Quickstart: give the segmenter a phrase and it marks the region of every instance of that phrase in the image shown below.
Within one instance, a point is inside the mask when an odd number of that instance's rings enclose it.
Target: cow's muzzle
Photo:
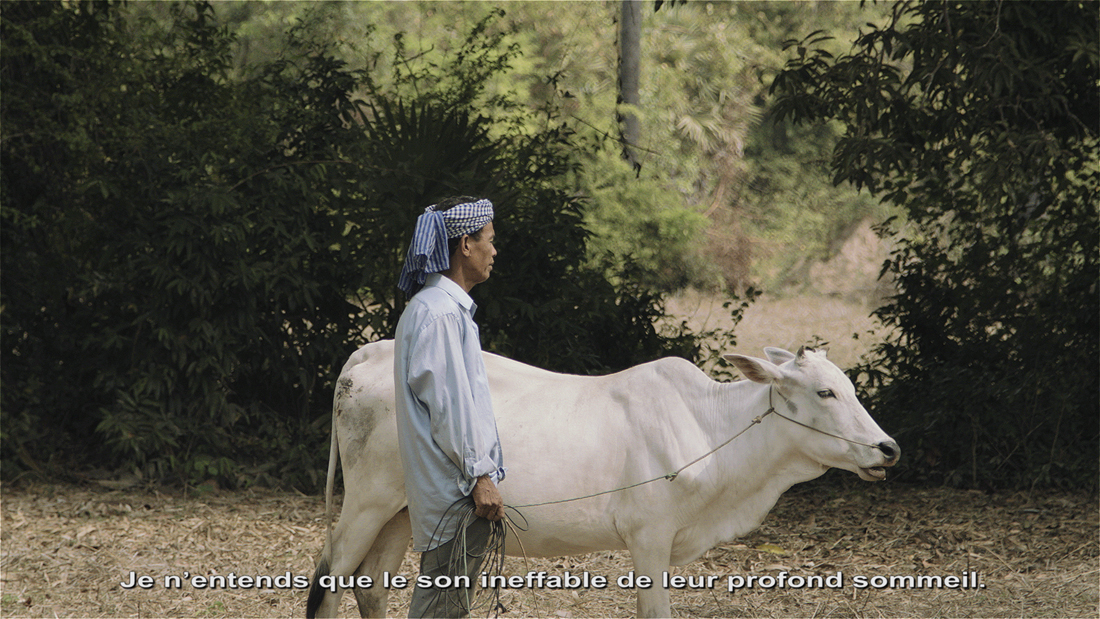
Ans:
[[[882,453],[883,462],[880,466],[861,468],[859,472],[860,477],[866,481],[881,481],[886,479],[886,468],[894,466],[897,462],[900,456],[900,447],[893,440],[881,442],[873,447]]]
[[[894,466],[900,457],[901,450],[898,444],[894,440],[881,442],[875,446],[883,455],[885,459],[885,462],[883,466]]]

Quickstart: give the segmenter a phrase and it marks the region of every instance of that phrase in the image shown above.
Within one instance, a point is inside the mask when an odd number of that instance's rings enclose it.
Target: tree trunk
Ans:
[[[642,0],[622,0],[620,22],[619,103],[635,106],[640,106],[639,93],[641,49]],[[624,158],[631,162],[637,171],[641,166],[634,149],[640,142],[640,128],[637,116],[629,112],[619,114],[620,132]]]

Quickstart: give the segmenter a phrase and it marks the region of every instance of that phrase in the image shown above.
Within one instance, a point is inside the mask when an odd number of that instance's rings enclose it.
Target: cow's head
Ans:
[[[853,471],[866,481],[878,481],[886,478],[885,468],[895,465],[901,452],[897,443],[880,429],[858,400],[852,383],[840,369],[826,358],[826,352],[803,348],[796,354],[777,348],[765,348],[769,360],[739,355],[724,355],[748,380],[772,386],[774,393],[772,404],[778,413],[787,418],[805,438],[802,451],[822,465]]]

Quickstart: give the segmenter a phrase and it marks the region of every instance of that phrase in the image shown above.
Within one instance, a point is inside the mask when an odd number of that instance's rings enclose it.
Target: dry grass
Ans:
[[[972,492],[852,483],[803,485],[786,494],[758,532],[710,551],[701,560],[673,571],[680,575],[720,576],[715,588],[672,592],[674,615],[684,617],[1098,617],[1098,511],[1095,497],[1064,495],[986,495]],[[290,617],[304,614],[305,591],[294,589],[228,589],[164,588],[163,577],[170,575],[310,575],[324,536],[321,498],[264,491],[189,496],[160,492],[110,491],[85,487],[33,486],[3,487],[0,568],[0,616],[9,617]],[[567,591],[524,590],[504,592],[505,617],[604,617],[633,615],[634,593],[614,586],[614,580],[631,569],[625,553],[596,553],[584,556],[550,560],[507,559],[506,573],[525,574],[529,569],[554,574],[586,572],[607,576],[613,583],[606,589]],[[956,575],[966,571],[979,572],[983,589],[856,589],[853,576]],[[844,574],[845,586],[839,589],[783,589],[726,591],[727,576],[776,575],[782,571],[799,576]],[[155,578],[151,590],[121,588],[130,571]],[[390,615],[404,616],[408,592],[394,591]],[[409,553],[401,573],[413,577],[415,553]],[[343,615],[358,616],[350,595],[345,595]]]
[[[853,297],[809,295],[775,296],[764,295],[748,307],[741,322],[735,327],[736,345],[729,351],[762,357],[764,346],[774,346],[794,351],[800,346],[814,343],[818,340],[828,342],[829,359],[843,369],[854,366],[871,347],[876,339],[868,333],[878,326],[870,316],[874,308],[871,303]],[[732,324],[727,310],[722,308],[722,299],[692,290],[688,290],[669,300],[666,310],[678,320],[685,320],[697,332],[709,329],[728,329]]]

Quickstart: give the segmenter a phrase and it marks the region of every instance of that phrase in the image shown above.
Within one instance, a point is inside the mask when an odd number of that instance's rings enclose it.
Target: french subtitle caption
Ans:
[[[663,573],[659,580],[632,572],[615,577],[591,574],[587,572],[556,574],[531,571],[526,574],[502,575],[481,574],[476,583],[484,588],[563,590],[620,588],[625,590],[659,588],[674,590],[723,590],[730,593],[747,590],[854,589],[970,590],[986,588],[978,571],[968,571],[946,575],[847,575],[840,571],[829,574],[798,575],[783,571],[773,575],[683,575]],[[166,589],[177,589],[188,586],[194,589],[307,589],[311,585],[309,577],[286,572],[280,575],[192,574],[165,575],[159,578],[131,571],[119,584],[122,589],[152,589],[159,585]],[[384,572],[379,582],[369,576],[342,576],[324,575],[318,578],[318,586],[333,592],[354,588],[365,589],[377,586],[387,589],[404,589],[414,585],[424,588],[469,588],[475,583],[467,576],[439,576],[434,578],[424,575],[413,578]]]

